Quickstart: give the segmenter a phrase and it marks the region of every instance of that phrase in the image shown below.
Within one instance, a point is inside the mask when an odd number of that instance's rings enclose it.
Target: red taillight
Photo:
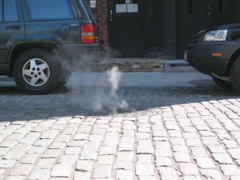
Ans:
[[[94,25],[90,24],[85,24],[81,25],[81,39],[82,43],[94,43],[96,42],[96,38],[95,29]]]

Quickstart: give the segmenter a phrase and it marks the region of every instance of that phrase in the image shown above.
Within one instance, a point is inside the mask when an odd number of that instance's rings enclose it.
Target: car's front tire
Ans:
[[[13,69],[13,73],[14,79],[18,87],[25,92],[29,94],[45,94],[49,93],[55,89],[59,83],[59,78],[61,74],[59,61],[58,63],[52,54],[51,56],[51,54],[47,51],[42,49],[31,49],[22,53],[17,59],[14,65]]]
[[[237,90],[240,94],[240,57],[238,57],[235,61],[232,66],[230,75],[232,84],[236,91]]]

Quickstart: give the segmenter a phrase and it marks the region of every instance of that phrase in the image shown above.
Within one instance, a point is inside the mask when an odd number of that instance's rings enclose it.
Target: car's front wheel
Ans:
[[[230,75],[232,84],[235,89],[240,93],[240,57],[238,57],[235,61],[231,69],[231,71]]]
[[[29,94],[45,94],[49,93],[56,88],[59,82],[60,73],[59,69],[60,65],[55,59],[48,51],[40,49],[32,49],[26,51],[19,56],[16,61],[14,65],[13,72],[14,79],[18,87],[25,92]]]

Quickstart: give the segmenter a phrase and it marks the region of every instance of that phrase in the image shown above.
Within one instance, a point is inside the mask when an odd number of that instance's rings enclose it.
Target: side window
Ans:
[[[3,15],[2,2],[2,0],[0,0],[0,21],[4,20],[2,19]]]
[[[4,15],[4,21],[18,21],[19,19],[17,9],[16,0],[4,0],[4,12],[3,17]]]
[[[47,20],[66,19],[72,19],[73,17],[73,16],[68,0],[27,0],[29,10],[30,14],[32,20]]]

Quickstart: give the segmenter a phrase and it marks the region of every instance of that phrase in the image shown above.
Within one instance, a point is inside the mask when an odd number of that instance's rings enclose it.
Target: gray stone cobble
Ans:
[[[10,140],[6,140],[2,142],[1,147],[4,148],[13,148],[17,143],[17,141]]]
[[[152,159],[153,159],[152,155],[145,154],[143,155],[138,155],[137,158],[137,163],[140,164],[151,164],[152,163]],[[131,160],[130,161],[131,163]]]
[[[100,164],[102,165],[95,165],[93,173],[93,178],[99,179],[100,178],[104,178],[109,179],[111,176],[112,167],[109,165],[104,165]]]
[[[69,155],[78,155],[80,152],[82,148],[83,147],[67,147],[64,152],[64,154]]]
[[[121,161],[126,162],[124,161],[130,162],[134,159],[133,158],[134,153],[132,152],[118,152],[117,155],[117,161]]]
[[[66,142],[53,142],[49,147],[49,149],[62,149],[66,146]]]
[[[62,164],[57,164],[53,166],[53,168],[51,172],[51,177],[54,178],[70,178],[72,171],[73,167],[68,163],[60,163]]]
[[[196,160],[198,166],[202,169],[215,168],[215,166],[211,158],[207,157],[197,157]]]
[[[120,170],[118,169],[122,170],[120,169],[128,170],[132,170],[133,169],[132,164],[131,162],[126,162],[118,161],[114,163],[113,168],[116,170]]]
[[[31,164],[17,164],[12,170],[10,173],[11,176],[25,176],[29,175],[29,174],[31,171],[33,167],[33,165]]]
[[[116,179],[121,180],[135,179],[134,178],[134,172],[130,170],[118,170],[116,174]]]
[[[36,162],[39,156],[39,154],[27,154],[19,161],[23,164],[34,164],[35,162],[35,160]]]
[[[136,167],[136,175],[139,176],[154,176],[154,166],[151,164],[138,164],[137,162]]]
[[[56,160],[54,159],[40,159],[36,165],[35,166],[36,169],[50,169],[52,167]]]
[[[190,163],[191,161],[189,154],[184,152],[175,152],[177,153],[173,153],[174,158],[177,163]]]
[[[32,132],[28,133],[24,138],[22,138],[19,142],[27,144],[31,144],[35,142],[38,138],[40,135],[40,133]]]
[[[44,180],[48,180],[49,178],[50,170],[48,169],[34,169],[28,178],[30,180],[36,180],[38,179],[41,180],[39,179]]]
[[[87,180],[91,179],[91,173],[87,172],[77,172],[79,171],[75,172],[74,179],[75,180],[81,179],[82,180]]]
[[[9,176],[5,179],[8,180],[24,180],[26,178],[23,176]]]
[[[233,164],[233,162],[231,158],[226,154],[221,154],[213,153],[212,155],[214,160],[218,163],[221,164]]]
[[[80,160],[77,162],[76,169],[77,171],[90,172],[91,172],[93,164],[93,161]]]
[[[222,179],[221,174],[215,169],[201,169],[200,171],[201,175],[208,179]]]
[[[97,163],[99,164],[103,164],[112,165],[114,162],[114,155],[106,155],[104,156],[100,156],[98,159]]]
[[[44,153],[43,155],[42,153],[42,158],[45,159],[56,158],[60,155],[61,151],[61,149],[47,149]]]
[[[153,154],[153,148],[151,144],[151,141],[147,140],[140,140],[138,141],[137,150],[137,154]]]
[[[161,179],[164,180],[171,180],[169,179],[173,180],[177,180],[178,178],[178,176],[176,170],[172,167],[159,167],[158,169],[160,176]]]
[[[195,176],[199,175],[199,171],[196,165],[192,163],[180,163],[179,166],[179,168],[181,172],[184,176]]]
[[[19,144],[16,146],[6,153],[6,154],[3,158],[3,159],[12,160],[20,160],[21,156],[25,154],[25,152],[29,147],[30,149],[30,145],[26,144]]]
[[[63,90],[49,95],[39,96],[32,96],[24,95],[15,89],[7,99],[0,88],[0,103],[5,99],[5,104],[0,104],[0,179],[6,180],[17,179],[30,180],[41,179],[45,180],[82,179],[91,180],[114,179],[125,180],[123,179],[143,180],[160,179],[164,180],[221,179],[235,180],[240,178],[240,110],[240,101],[239,97],[215,88],[133,88],[119,88],[119,98],[125,99],[129,105],[129,110],[119,110],[118,114],[109,111],[110,107],[106,106],[101,112],[94,112],[87,102],[89,96],[83,94],[91,90],[83,87],[71,92]],[[18,108],[19,112],[10,110],[5,111],[7,107]],[[33,103],[31,107],[27,106],[26,98]],[[14,115],[8,117],[6,113]]]
[[[208,157],[207,152],[203,147],[190,147],[193,157]]]
[[[16,161],[14,160],[4,160],[4,159],[0,161],[0,166],[1,170],[4,169],[9,169],[13,167]]]
[[[240,173],[240,169],[236,166],[232,165],[221,165],[220,167],[224,175],[231,176],[238,175],[239,177]]]

